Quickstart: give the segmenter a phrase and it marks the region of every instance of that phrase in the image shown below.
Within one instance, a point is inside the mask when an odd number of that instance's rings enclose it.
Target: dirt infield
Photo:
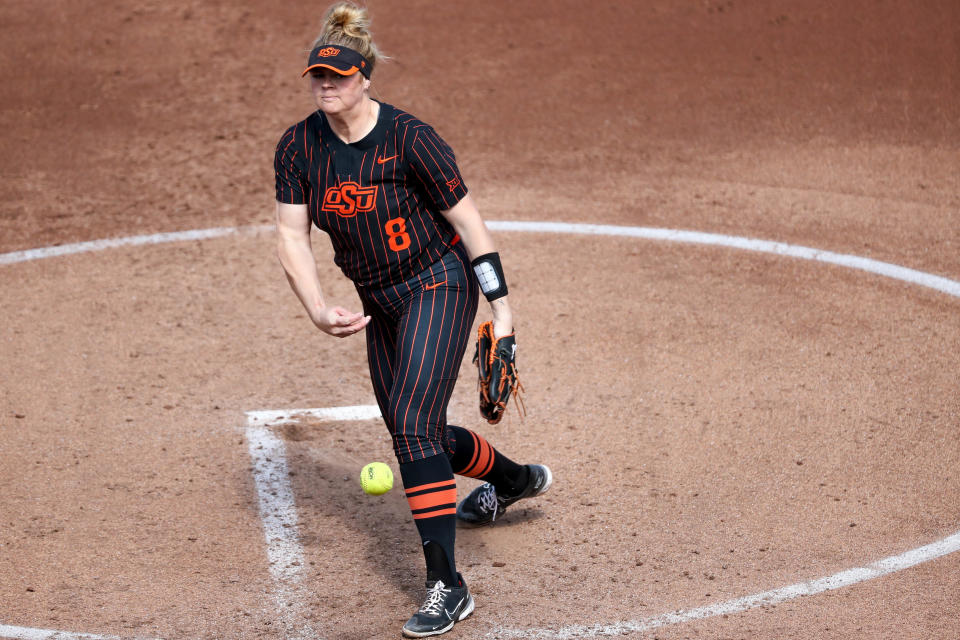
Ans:
[[[787,8],[759,2],[389,2],[369,1],[377,40],[393,59],[374,74],[375,95],[432,123],[455,149],[467,183],[488,220],[597,224],[626,229],[670,229],[781,243],[769,252],[640,236],[573,233],[548,227],[495,231],[510,278],[529,416],[490,427],[477,414],[469,362],[451,404],[451,420],[476,429],[517,459],[549,463],[557,483],[545,497],[514,508],[490,530],[458,530],[459,563],[477,599],[477,611],[451,638],[955,638],[960,636],[960,500],[960,406],[956,358],[960,343],[960,214],[960,6],[955,2],[803,2]],[[299,418],[253,430],[249,411],[373,405],[362,340],[330,340],[312,328],[284,280],[272,242],[273,147],[285,127],[309,113],[310,96],[299,74],[323,7],[261,2],[12,2],[0,5],[0,196],[0,452],[0,638],[394,638],[422,595],[421,554],[403,495],[364,496],[355,478],[371,459],[393,462],[388,436],[375,420]],[[329,242],[314,242],[329,297],[355,307],[353,288],[332,266]],[[947,284],[947,291],[855,268],[855,257],[907,268]],[[145,240],[51,257],[31,249],[152,235]],[[787,256],[787,248],[812,248],[850,259],[839,264]],[[198,240],[162,234],[215,227],[226,231]]]

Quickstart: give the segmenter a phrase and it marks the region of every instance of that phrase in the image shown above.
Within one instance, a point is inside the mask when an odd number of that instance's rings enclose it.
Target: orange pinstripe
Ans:
[[[420,361],[417,367],[417,372],[414,380],[419,380],[423,372],[424,364],[429,356],[426,349],[422,351]],[[427,316],[427,331],[429,334],[435,315],[434,308],[437,302],[435,298],[431,300],[431,306]],[[414,326],[414,334],[416,335],[419,329],[423,308],[421,307],[417,316],[416,322]],[[413,398],[411,397],[410,401],[406,407],[404,421],[405,421],[412,407]],[[422,446],[421,448],[421,454],[424,454]],[[411,359],[410,364],[413,364]]]
[[[469,295],[475,280],[467,280],[469,266],[461,242],[445,256],[443,265],[436,265],[429,274],[420,274],[391,290],[365,292],[364,309],[374,317],[366,333],[371,377],[378,402],[392,436],[399,461],[405,462],[437,455],[446,455],[443,442],[447,403],[454,387],[461,360],[470,335],[477,300]],[[432,279],[438,282],[452,277],[467,288],[440,288],[421,297],[416,289]],[[488,460],[476,470],[479,474],[489,464]],[[467,450],[463,463],[467,461],[473,451]]]

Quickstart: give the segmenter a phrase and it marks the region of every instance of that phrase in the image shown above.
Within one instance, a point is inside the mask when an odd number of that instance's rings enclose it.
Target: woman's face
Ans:
[[[366,78],[359,72],[349,76],[343,76],[329,69],[319,68],[310,71],[310,78],[311,88],[317,107],[326,114],[335,115],[350,111],[359,105],[363,100],[367,83]]]

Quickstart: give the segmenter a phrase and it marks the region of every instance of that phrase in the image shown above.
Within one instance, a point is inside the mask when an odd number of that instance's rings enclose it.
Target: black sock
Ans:
[[[456,489],[455,480],[447,456],[439,455],[399,465],[401,476],[413,517],[422,541],[427,570],[427,581],[443,580],[446,585],[455,585],[457,581],[454,551],[456,524],[455,518],[456,506]]]
[[[458,426],[447,425],[447,457],[455,474],[475,478],[491,483],[496,489],[499,495],[514,496],[522,492],[529,480],[529,469],[524,465],[517,464],[492,447],[484,438],[469,430]]]

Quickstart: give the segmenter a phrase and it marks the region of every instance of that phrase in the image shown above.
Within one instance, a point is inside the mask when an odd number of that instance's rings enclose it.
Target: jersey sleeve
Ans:
[[[281,138],[277,146],[274,163],[276,181],[276,198],[278,202],[290,204],[306,204],[310,194],[310,186],[305,174],[304,165],[305,159],[302,146],[297,144],[297,125],[287,130]]]
[[[452,148],[429,126],[422,126],[417,129],[408,154],[408,160],[416,179],[421,185],[435,207],[441,211],[450,209],[467,194],[467,188],[462,179]]]

